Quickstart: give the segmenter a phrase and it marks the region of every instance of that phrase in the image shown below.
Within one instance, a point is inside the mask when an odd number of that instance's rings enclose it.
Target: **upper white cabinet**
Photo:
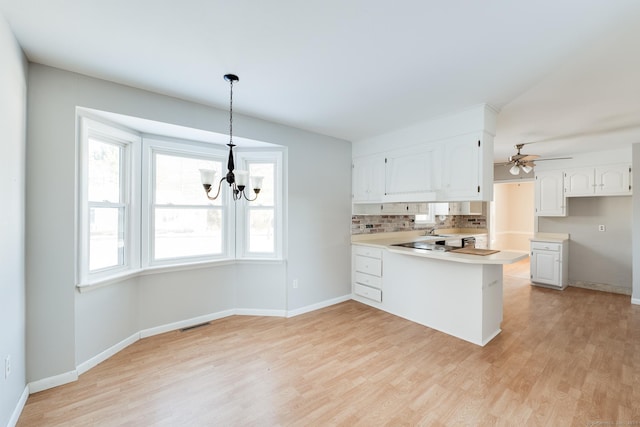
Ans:
[[[395,150],[386,154],[385,161],[385,172],[384,176],[385,190],[383,200],[388,202],[405,201],[423,201],[432,200],[436,197],[434,192],[439,186],[439,148],[437,144],[426,144],[422,146],[407,149]]]
[[[564,188],[565,196],[569,197],[580,196],[629,195],[632,193],[630,184],[631,168],[629,164],[617,164],[604,166],[579,168],[566,170],[564,173]]]
[[[388,203],[403,202],[429,202],[490,201],[493,196],[493,137],[495,130],[497,111],[487,104],[479,104],[454,113],[423,121],[379,135],[352,142],[352,155],[354,159],[353,193],[355,203],[372,202],[371,189],[362,183],[368,174],[359,172],[354,160],[372,156],[382,156],[385,160],[383,174],[370,178],[377,179],[382,175],[384,192],[380,201]]]
[[[483,202],[452,202],[450,203],[432,203],[431,206],[434,215],[483,215]]]
[[[535,214],[538,216],[567,216],[566,203],[563,188],[563,171],[541,171],[536,173],[535,180]]]
[[[374,156],[361,157],[353,159],[352,168],[352,190],[354,203],[367,203],[380,202],[384,193],[384,186],[385,160],[384,156]]]
[[[482,173],[492,173],[492,167],[490,172],[483,167],[483,152],[482,141],[480,137],[466,136],[451,138],[443,143],[444,160],[443,173],[443,179],[440,200],[447,200],[457,201],[468,200],[483,200],[483,191],[487,191],[482,184]]]

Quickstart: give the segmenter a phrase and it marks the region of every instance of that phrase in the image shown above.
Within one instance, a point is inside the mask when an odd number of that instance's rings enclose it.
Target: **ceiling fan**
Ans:
[[[525,174],[532,171],[535,165],[534,161],[560,160],[563,159],[571,159],[571,157],[565,157],[551,158],[541,159],[539,155],[531,154],[527,154],[521,153],[521,149],[527,144],[522,143],[520,144],[516,144],[515,147],[517,149],[517,153],[509,157],[509,161],[501,164],[511,165],[509,172],[513,175],[518,175],[521,169]]]

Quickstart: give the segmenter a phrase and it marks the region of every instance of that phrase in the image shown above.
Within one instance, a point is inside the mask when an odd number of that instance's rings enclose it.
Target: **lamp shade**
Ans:
[[[233,171],[235,178],[235,183],[238,187],[243,186],[241,187],[246,187],[248,183],[249,178],[249,174],[248,171],[244,170],[235,170]]]
[[[260,176],[251,176],[250,179],[251,184],[251,188],[255,190],[257,189],[261,189],[263,180],[264,177]]]
[[[525,165],[523,166],[522,167],[522,171],[523,169],[524,173],[530,173],[533,168],[529,165]]]
[[[516,164],[514,164],[509,170],[509,172],[513,175],[519,175],[520,169],[518,165]]]
[[[201,169],[200,168],[201,180],[202,184],[205,185],[211,185],[215,182],[215,178],[216,172],[215,170]]]

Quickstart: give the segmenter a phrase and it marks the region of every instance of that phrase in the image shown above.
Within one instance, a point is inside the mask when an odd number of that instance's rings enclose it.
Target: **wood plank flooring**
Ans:
[[[456,425],[536,425],[545,426],[640,425],[640,307],[630,305],[630,297],[569,287],[564,292],[529,286],[528,263],[522,262],[505,268],[504,317],[501,334],[484,348],[460,340],[353,301],[289,319],[236,316],[215,321],[210,325],[184,332],[172,332],[139,341],[81,376],[79,381],[30,396],[17,426],[297,426],[352,425],[356,426],[399,425],[445,426]]]

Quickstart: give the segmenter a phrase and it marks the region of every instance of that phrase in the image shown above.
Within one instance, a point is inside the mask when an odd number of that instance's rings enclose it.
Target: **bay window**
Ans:
[[[214,169],[218,177],[225,176],[228,152],[225,146],[162,137],[141,135],[82,117],[79,141],[79,203],[78,282],[81,286],[146,269],[232,259],[278,259],[282,258],[283,212],[283,151],[276,149],[236,150],[236,168],[249,170],[249,176],[263,176],[262,190],[255,201],[233,201],[227,183],[223,182],[221,196],[214,201],[207,199],[200,182],[199,169]]]

